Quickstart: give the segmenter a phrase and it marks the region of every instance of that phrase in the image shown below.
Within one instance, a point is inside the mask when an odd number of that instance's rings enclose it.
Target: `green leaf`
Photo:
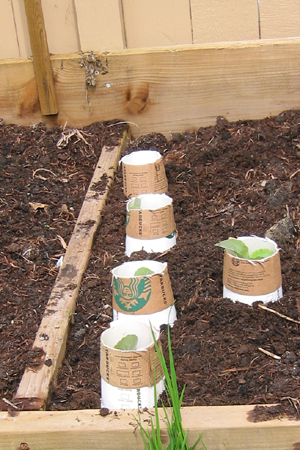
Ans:
[[[135,273],[134,272],[134,276],[150,275],[154,273],[153,271],[145,267],[140,267],[142,268],[137,269]]]
[[[133,333],[122,338],[114,347],[115,349],[124,350],[135,350],[137,345],[138,339],[139,338],[135,335]]]
[[[139,198],[134,198],[136,199],[132,199],[128,204],[128,208],[129,210],[134,209],[141,209],[141,199]]]
[[[220,242],[216,244],[215,245],[225,249],[229,253],[241,258],[250,259],[249,251],[247,246],[245,245],[243,241],[236,239],[229,239]]]
[[[255,251],[250,255],[250,259],[256,260],[266,258],[274,254],[274,251],[268,249],[262,248],[264,249],[259,249]]]

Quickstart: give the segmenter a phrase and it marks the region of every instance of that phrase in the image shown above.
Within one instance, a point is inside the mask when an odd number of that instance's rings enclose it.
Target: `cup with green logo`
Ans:
[[[171,283],[168,271],[167,263],[149,260],[126,262],[112,270],[113,316],[113,320],[127,320],[129,318],[151,324],[158,329],[161,325],[166,324],[173,326],[176,316],[176,312]]]

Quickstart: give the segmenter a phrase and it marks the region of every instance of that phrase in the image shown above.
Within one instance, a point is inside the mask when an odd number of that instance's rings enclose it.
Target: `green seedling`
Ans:
[[[129,210],[136,209],[141,209],[141,200],[140,198],[136,198],[132,200],[128,203],[128,208]]]
[[[124,350],[135,350],[137,346],[138,338],[136,335],[132,334],[131,334],[122,338],[114,347],[115,349]]]
[[[138,425],[142,435],[145,450],[194,450],[199,442],[201,442],[201,450],[206,450],[205,446],[201,441],[202,437],[201,433],[191,447],[187,444],[188,431],[184,431],[182,424],[181,407],[184,393],[184,389],[179,393],[173,355],[171,346],[170,329],[168,326],[168,337],[169,365],[170,369],[168,369],[166,361],[161,349],[156,340],[153,330],[151,329],[156,351],[165,379],[165,386],[168,402],[168,406],[172,410],[168,412],[167,408],[163,403],[164,418],[163,420],[166,424],[169,441],[166,447],[162,441],[163,439],[159,415],[159,410],[156,386],[154,383],[155,419],[150,418],[150,428],[149,430],[144,427],[143,422],[139,413]],[[154,380],[156,377],[156,371],[154,366]]]
[[[134,272],[134,276],[141,276],[150,275],[154,273],[153,271],[145,267],[140,267],[142,268],[137,269],[135,273]]]
[[[269,249],[263,248],[256,250],[250,254],[248,246],[241,240],[232,238],[225,240],[220,242],[215,245],[224,249],[231,255],[250,260],[257,260],[266,258],[274,254],[274,251]]]

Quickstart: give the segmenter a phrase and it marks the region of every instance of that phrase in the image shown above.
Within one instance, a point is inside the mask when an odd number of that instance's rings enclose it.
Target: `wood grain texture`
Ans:
[[[14,19],[14,15],[13,11],[12,0],[2,0],[1,3],[0,26],[0,43],[1,41],[0,50],[0,59],[9,58],[18,58],[20,55],[19,48],[16,31]]]
[[[43,349],[44,353],[40,366],[33,368],[27,366],[16,394],[16,399],[22,403],[25,409],[40,409],[45,406],[49,392],[51,382],[55,381],[55,377],[64,357],[68,333],[69,323],[75,310],[76,302],[82,277],[88,263],[94,237],[101,220],[101,212],[104,206],[108,191],[113,179],[113,175],[117,167],[121,152],[126,142],[125,136],[120,145],[111,150],[110,148],[103,148],[72,235],[65,254],[63,264],[57,278],[45,310],[43,318],[36,336],[33,348]],[[96,184],[104,180],[107,184],[99,190]]]
[[[63,124],[67,121],[69,126],[83,126],[99,120],[109,120],[119,118],[131,122],[131,129],[134,137],[151,132],[161,132],[168,135],[214,124],[217,116],[223,116],[230,121],[242,119],[258,119],[277,114],[287,109],[300,109],[300,39],[289,40],[272,40],[241,43],[230,43],[195,46],[172,47],[150,50],[130,50],[97,56],[107,67],[108,73],[96,75],[96,87],[87,87],[85,68],[80,66],[81,55],[69,55],[64,58],[57,56],[51,58],[56,81],[55,85],[60,112],[54,122]],[[28,116],[20,114],[20,105],[28,96],[29,84],[34,76],[31,62],[7,62],[0,64],[0,116],[7,122],[28,124],[45,120],[38,111],[31,111]]]
[[[257,0],[240,0],[238,1],[232,0],[224,2],[223,0],[191,0],[191,8],[194,44],[213,42],[234,41],[240,41],[258,39],[259,37],[258,15]]]
[[[192,44],[192,35],[189,0],[141,0],[137,1],[133,0],[122,0],[123,4],[124,18],[126,32],[127,48],[150,47],[182,44]]]
[[[136,411],[118,411],[116,417],[112,414],[102,417],[97,410],[59,412],[50,411],[30,412],[20,412],[16,417],[11,417],[6,413],[1,413],[0,430],[0,447],[6,450],[16,450],[21,442],[26,442],[31,449],[56,450],[80,450],[84,449],[95,450],[111,450],[115,449],[130,450],[139,450],[144,448],[140,432],[134,428]],[[189,431],[188,444],[192,445],[200,432],[203,432],[203,440],[208,450],[295,450],[299,448],[300,425],[298,421],[290,421],[285,419],[256,423],[252,423],[247,420],[248,413],[252,410],[254,406],[225,406],[223,407],[191,407],[182,409],[183,427]],[[161,421],[163,443],[167,441],[165,423]],[[142,420],[150,417],[145,411],[142,415]]]
[[[103,51],[108,50],[110,51],[123,49],[125,46],[124,25],[121,4],[120,0],[75,0],[77,16],[78,30],[80,38],[80,48],[82,52],[93,51]]]
[[[279,38],[300,37],[300,0],[295,0],[287,2],[284,0],[260,0],[260,10],[261,32],[262,39]]]
[[[54,115],[58,113],[58,109],[55,90],[51,64],[47,41],[42,9],[41,0],[24,0],[26,14],[30,41],[32,51],[34,68],[36,81],[39,95],[39,99],[42,115]]]

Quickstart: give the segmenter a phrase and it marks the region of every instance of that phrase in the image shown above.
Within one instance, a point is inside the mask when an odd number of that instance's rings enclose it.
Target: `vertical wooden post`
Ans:
[[[40,104],[42,115],[54,115],[58,113],[58,109],[56,97],[53,77],[49,51],[47,41],[41,0],[24,0],[26,14],[34,66]]]

